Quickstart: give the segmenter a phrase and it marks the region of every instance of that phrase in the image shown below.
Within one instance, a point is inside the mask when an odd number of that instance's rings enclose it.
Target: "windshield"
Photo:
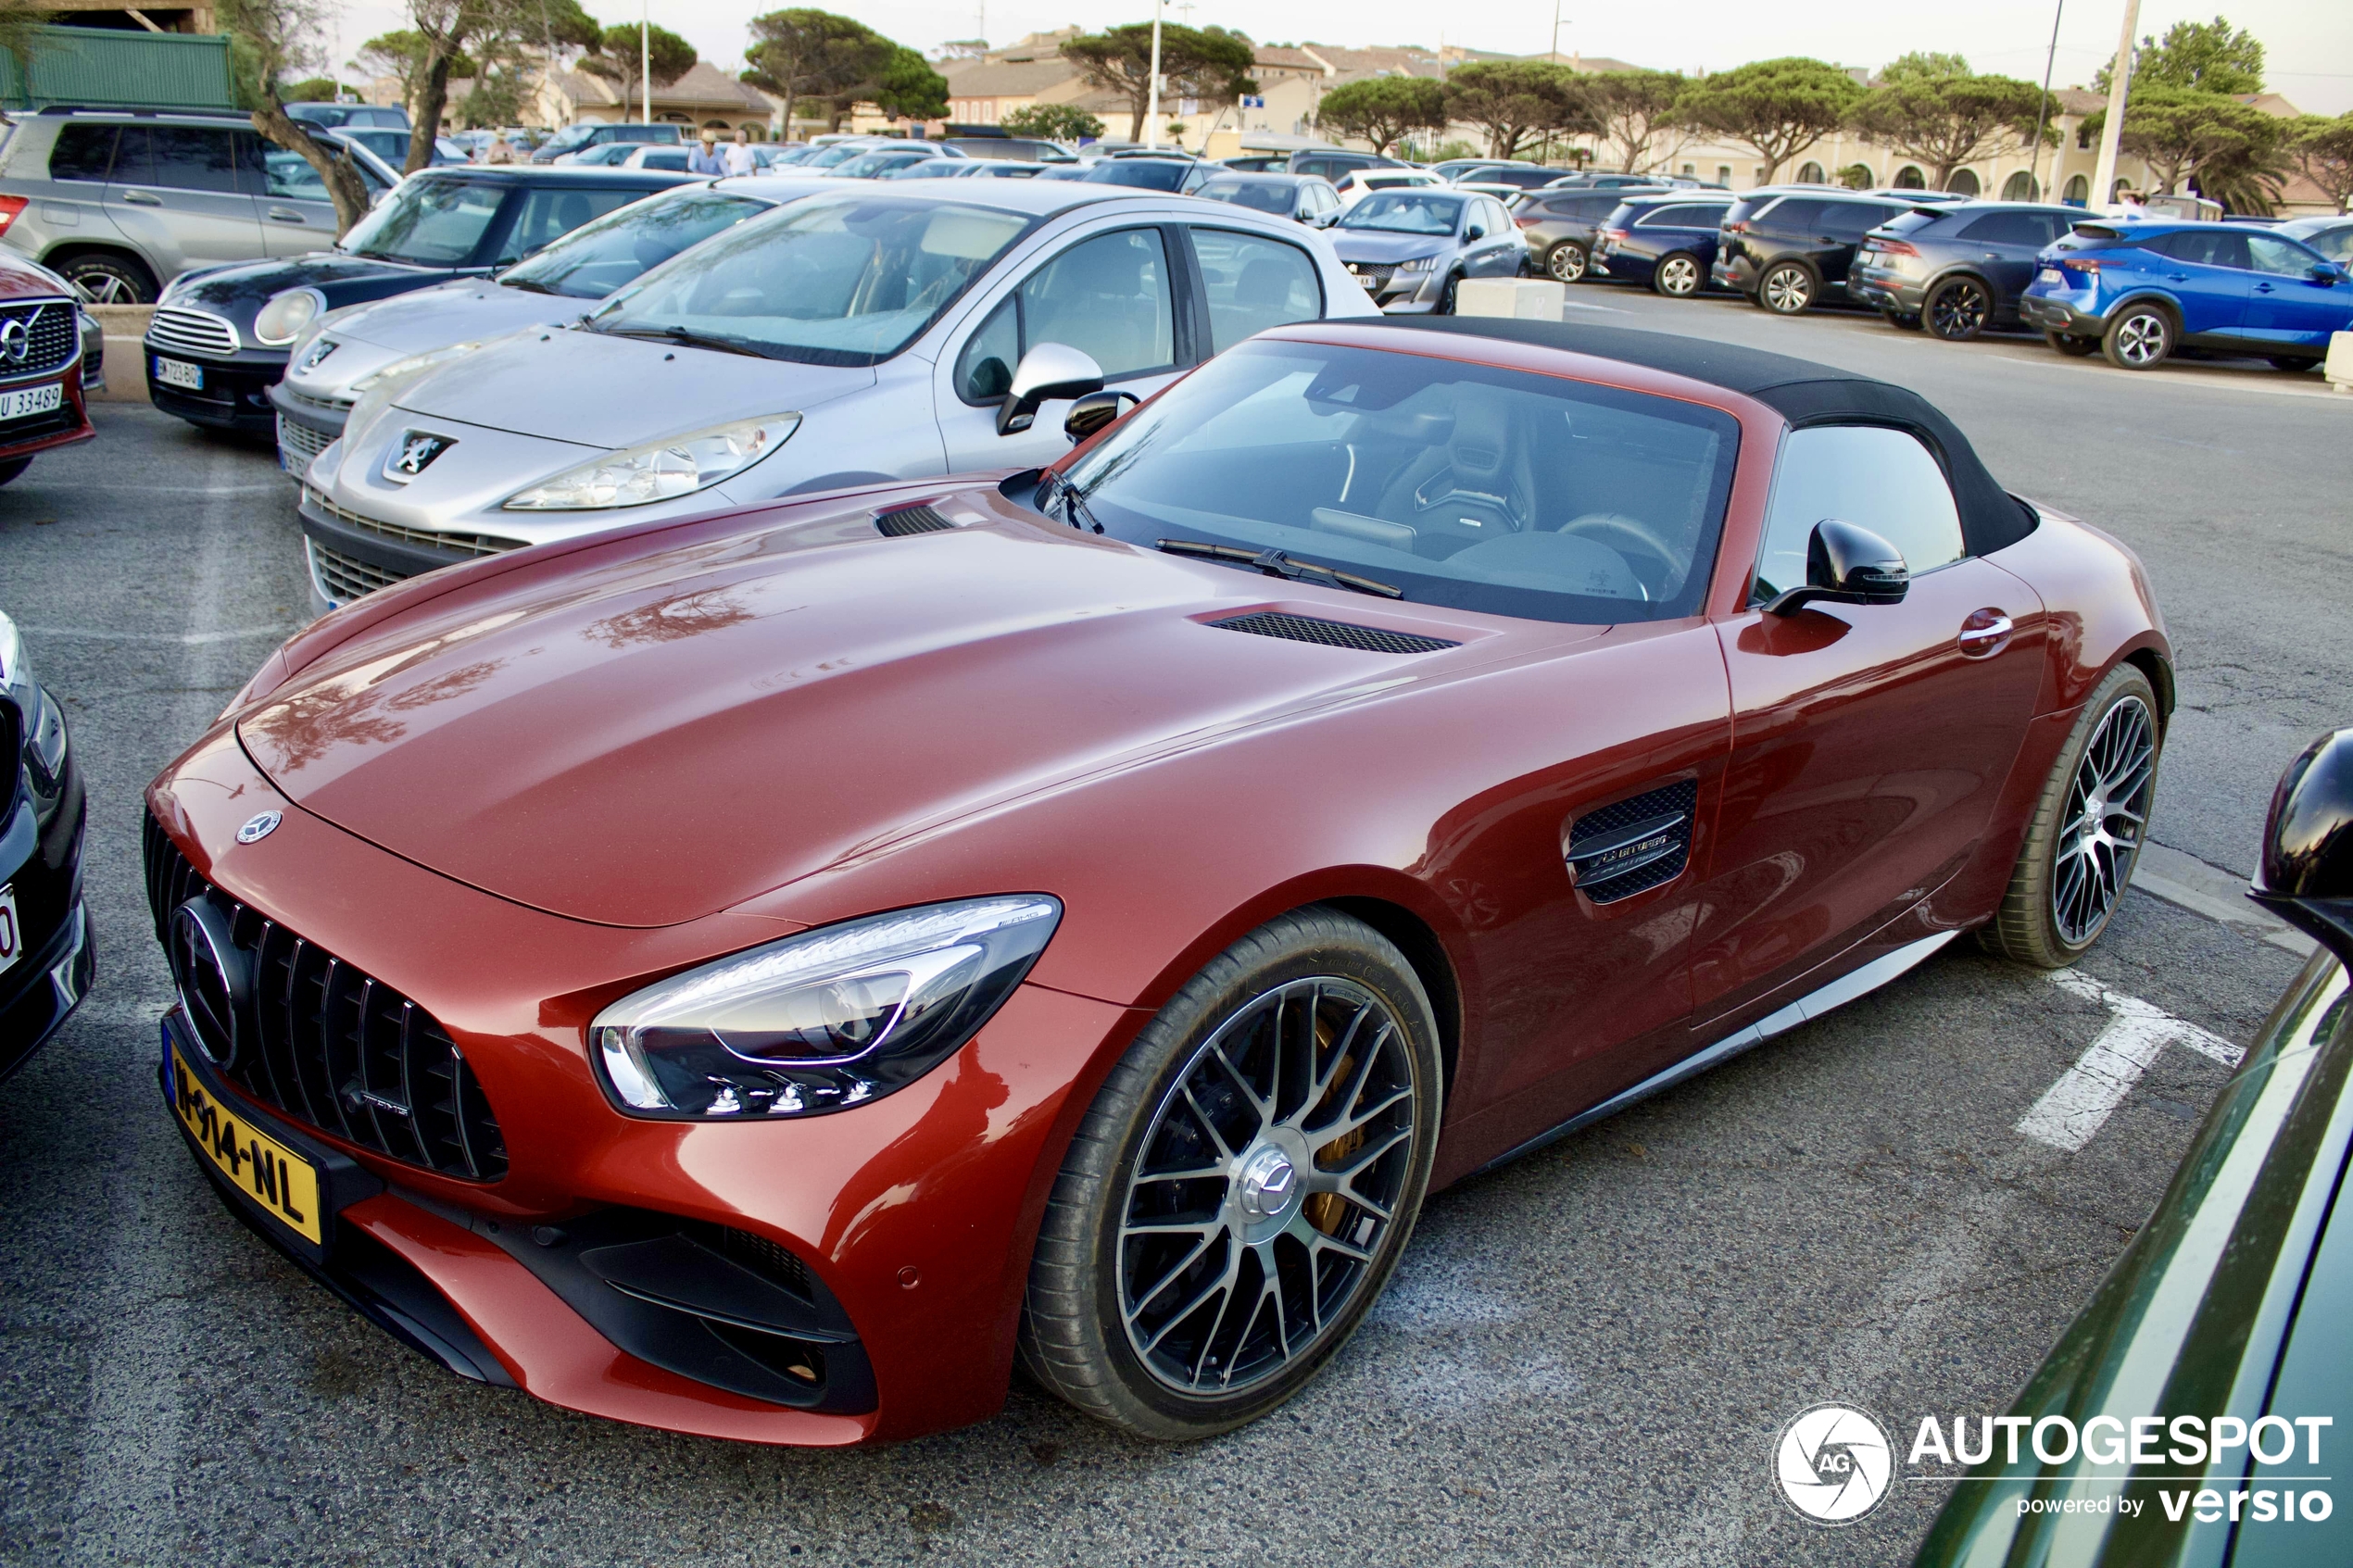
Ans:
[[[408,181],[370,211],[341,241],[339,248],[354,256],[427,266],[461,266],[473,257],[510,187],[459,179],[419,178]]]
[[[1292,203],[1292,193],[1289,187],[1274,182],[1212,181],[1194,193],[1202,198],[1226,202],[1277,216],[1289,216]]]
[[[1339,220],[1341,228],[1431,235],[1452,235],[1464,205],[1463,198],[1416,190],[1372,193],[1362,199]]]
[[[855,144],[839,144],[825,147],[804,160],[806,168],[832,168],[865,153],[867,149]]]
[[[662,262],[745,219],[769,210],[767,203],[721,194],[705,187],[692,187],[630,205],[576,230],[501,275],[500,281],[510,286],[586,299],[602,298]]]
[[[544,145],[560,150],[565,150],[586,143],[595,132],[596,126],[592,124],[576,124],[557,132]]]
[[[591,320],[594,330],[613,333],[698,337],[776,358],[822,364],[871,367],[903,348],[1024,232],[1031,220],[1022,215],[936,200],[847,196],[806,202],[737,226],[625,290]]]
[[[1192,168],[1188,163],[1145,157],[1131,159],[1102,159],[1085,177],[1088,181],[1170,192],[1178,190]]]
[[[1422,356],[1265,340],[1227,352],[1133,416],[1068,471],[1086,513],[1110,534],[1151,547],[1163,539],[1267,550],[1397,587],[1406,600],[1540,620],[1601,624],[1696,615],[1711,568],[1738,447],[1738,423],[1724,411],[1651,395]]]

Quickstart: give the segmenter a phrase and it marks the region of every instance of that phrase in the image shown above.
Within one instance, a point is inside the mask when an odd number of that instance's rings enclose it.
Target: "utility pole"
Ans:
[[[2113,200],[2113,188],[2128,93],[2140,0],[2127,0],[2120,38],[2111,74],[2111,82],[2100,148],[2088,205],[2093,212],[2104,211]]]
[[[2043,83],[2043,97],[2038,109],[2038,123],[2030,154],[2030,188],[2027,200],[2041,200],[2042,194],[2039,180],[2039,167],[2050,102],[2050,87],[2055,67],[2056,44],[2065,1],[2059,0],[2055,8],[2054,26],[2046,59],[2046,69]],[[2054,159],[2054,178],[2057,172],[2057,158]]]
[[[1160,110],[1163,8],[1163,0],[1156,0],[1152,28],[1145,131],[1147,150],[1156,149],[1158,143]]]
[[[641,14],[641,94],[644,123],[651,123],[650,93],[649,0],[643,0]],[[2136,6],[2138,0],[2131,0]]]

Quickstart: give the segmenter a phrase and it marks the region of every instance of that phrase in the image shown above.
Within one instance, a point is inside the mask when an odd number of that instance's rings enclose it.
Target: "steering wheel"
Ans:
[[[1598,534],[1606,540],[1629,540],[1657,562],[1657,583],[1649,585],[1662,590],[1676,580],[1683,564],[1679,554],[1647,525],[1623,514],[1596,512],[1575,518],[1557,530],[1561,534],[1591,537]]]

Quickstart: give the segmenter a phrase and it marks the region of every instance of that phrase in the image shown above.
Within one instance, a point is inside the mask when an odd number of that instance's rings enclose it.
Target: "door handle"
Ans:
[[[2254,286],[2256,293],[2268,294],[2273,292],[2273,286],[2268,282],[2259,282]]]
[[[121,194],[121,200],[128,204],[154,207],[159,207],[163,205],[161,198],[147,192],[137,190],[126,190]]]
[[[1990,657],[2006,647],[2016,628],[2013,621],[2001,608],[1987,607],[1971,612],[1964,621],[1957,640],[1960,650],[1965,657],[1979,659]]]
[[[282,207],[273,207],[267,209],[267,216],[273,220],[299,225],[307,222],[303,214],[297,210]]]

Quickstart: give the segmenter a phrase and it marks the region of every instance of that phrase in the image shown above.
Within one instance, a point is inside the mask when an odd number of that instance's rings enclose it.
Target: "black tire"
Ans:
[[[1434,314],[1450,316],[1455,314],[1458,285],[1461,280],[1459,275],[1450,275],[1442,286],[1441,296],[1434,308]]]
[[[11,483],[27,470],[32,460],[31,456],[0,461],[0,487]]]
[[[2146,301],[2124,306],[2107,324],[2100,345],[2104,357],[2118,369],[2139,371],[2156,369],[2171,357],[2177,340],[2172,317],[2160,306]]]
[[[2120,901],[2145,835],[2164,741],[2155,690],[2140,669],[2126,662],[2112,669],[2087,698],[2039,797],[2007,888],[1994,921],[1979,932],[1980,943],[1990,951],[2033,967],[2055,969],[2071,964],[2097,942]],[[2071,868],[2095,880],[2096,898],[2079,903]],[[2125,753],[2135,734],[2146,747],[2145,767],[2131,763]],[[2117,771],[2109,782],[2086,791],[2089,773]],[[2117,822],[2127,822],[2125,834],[2109,832]],[[2085,822],[2087,802],[2099,820]]]
[[[2322,362],[2316,358],[2294,356],[2274,356],[2270,358],[2270,362],[2275,369],[2291,373],[2302,373],[2311,371]]]
[[[1927,332],[1945,342],[1968,342],[1979,336],[1992,319],[1995,306],[1991,289],[1979,279],[1961,275],[1944,282],[1927,297],[1922,311]]]
[[[2062,356],[2072,358],[2087,357],[2098,350],[2101,343],[2095,338],[2046,330],[2045,336],[2047,345]]]
[[[1803,313],[1813,306],[1818,295],[1818,282],[1811,269],[1801,262],[1784,261],[1770,266],[1759,276],[1755,302],[1770,313],[1785,316],[1795,316]]]
[[[52,268],[88,295],[92,304],[149,305],[155,302],[159,291],[157,282],[143,264],[132,257],[110,252],[87,251],[67,257],[54,263]]]
[[[1360,1323],[1403,1254],[1428,1184],[1441,1110],[1441,1065],[1434,1018],[1426,992],[1399,949],[1367,925],[1328,908],[1312,907],[1270,921],[1211,961],[1164,1007],[1114,1067],[1077,1129],[1049,1198],[1031,1266],[1019,1341],[1024,1365],[1042,1386],[1084,1412],[1148,1439],[1189,1441],[1236,1428],[1275,1409],[1309,1382]],[[1292,1149],[1259,1187],[1248,1174],[1253,1160],[1271,1172],[1268,1150]],[[1249,1205],[1279,1188],[1273,1210],[1254,1218]],[[1365,1124],[1317,1145],[1353,1112]],[[1229,1332],[1229,1313],[1245,1298],[1244,1320]],[[1327,1159],[1359,1162],[1335,1173]]]
[[[1706,273],[1695,256],[1679,250],[1660,258],[1654,270],[1651,285],[1656,294],[1672,298],[1687,298],[1695,295],[1706,283]]]
[[[1544,271],[1554,280],[1569,285],[1582,281],[1587,276],[1589,258],[1586,248],[1572,242],[1565,241],[1555,245],[1546,257]]]
[[[1917,313],[1906,313],[1884,308],[1881,312],[1883,320],[1891,326],[1900,331],[1916,332],[1922,330],[1923,324],[1921,317]]]

